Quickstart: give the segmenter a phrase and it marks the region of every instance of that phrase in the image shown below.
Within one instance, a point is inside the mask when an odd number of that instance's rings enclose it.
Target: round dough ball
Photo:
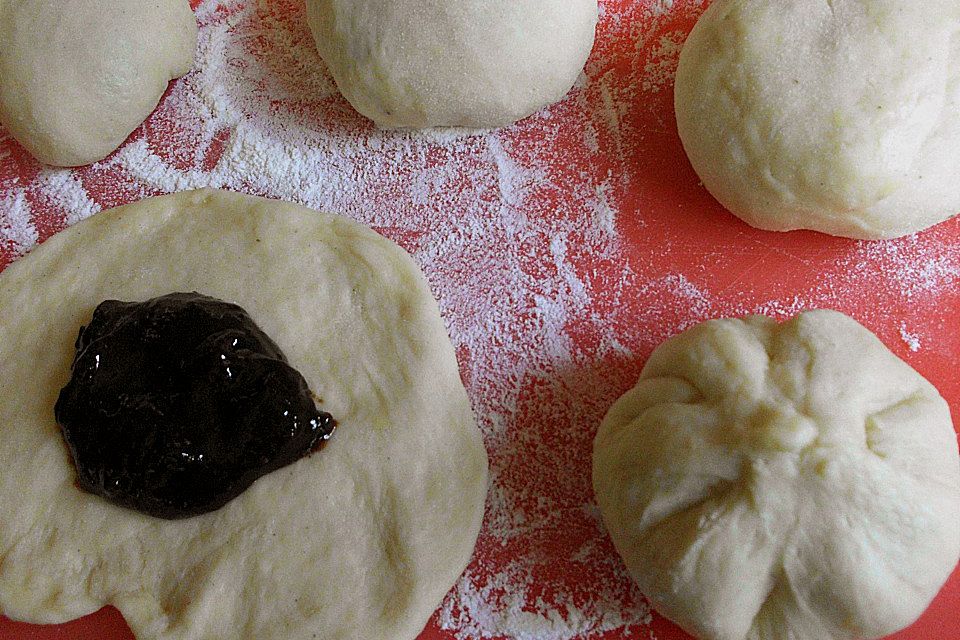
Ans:
[[[705,186],[729,210],[756,228],[781,231],[803,228],[854,238],[892,238],[924,229],[960,212],[960,75],[960,4],[953,0],[909,2],[902,0],[716,0],[702,16],[683,47],[676,78],[675,103],[679,133],[692,164]]]
[[[0,613],[39,624],[70,620],[111,603],[121,610],[139,640],[228,638],[233,640],[384,639],[415,638],[471,556],[482,517],[487,479],[486,456],[437,306],[419,269],[404,251],[372,231],[346,219],[281,202],[207,190],[151,199],[101,213],[59,234],[0,274],[0,583]],[[77,332],[103,298],[141,300],[169,292],[193,290],[240,304],[283,351],[339,425],[323,450],[263,477],[220,510],[184,520],[159,520],[117,506],[75,488],[73,468],[52,411],[60,388],[68,381]]]
[[[485,128],[509,125],[562,98],[569,91],[581,71],[593,45],[598,12],[597,0],[358,0],[307,0],[308,21],[320,52],[343,95],[357,111],[384,127],[456,127]]]
[[[40,161],[56,166],[79,166],[102,159],[120,146],[154,109],[171,79],[187,74],[192,65],[197,42],[197,23],[187,0],[5,0],[0,3],[0,123],[7,127],[15,139]]]
[[[698,638],[713,640],[830,640],[876,638],[910,625],[925,609],[957,563],[960,552],[960,458],[948,406],[932,385],[889,351],[873,334],[845,315],[832,311],[811,311],[782,324],[761,316],[705,322],[665,342],[652,353],[635,387],[616,402],[603,421],[594,444],[593,483],[603,518],[629,571],[656,609]]]

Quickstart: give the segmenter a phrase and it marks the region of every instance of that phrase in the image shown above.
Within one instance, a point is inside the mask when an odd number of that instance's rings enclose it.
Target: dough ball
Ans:
[[[374,232],[349,220],[286,203],[209,190],[161,197],[103,212],[57,235],[0,274],[0,570],[0,614],[37,623],[65,622],[111,603],[120,609],[139,640],[198,640],[411,639],[417,635],[468,561],[480,526],[486,490],[486,456],[439,312],[421,273],[407,253]],[[75,474],[52,411],[60,389],[68,381],[76,334],[102,299],[144,300],[167,292],[193,290],[240,304],[283,351],[339,426],[322,450],[263,477],[220,510],[184,520],[160,520],[118,507],[75,488]]]
[[[960,551],[960,457],[948,406],[932,385],[890,352],[871,332],[838,311],[811,311],[782,324],[761,316],[706,322],[667,341],[653,352],[636,386],[612,406],[594,442],[593,485],[603,517],[617,549],[640,588],[659,611],[697,637],[712,640],[840,640],[881,637],[911,624],[925,609],[956,565]]]
[[[192,65],[197,42],[197,23],[187,0],[5,0],[0,3],[0,121],[29,152],[44,163],[60,166],[78,166],[100,160],[119,147],[134,129],[153,111],[171,79],[187,74]]]
[[[681,54],[676,79],[675,104],[679,132],[689,159],[707,189],[729,210],[756,228],[781,231],[803,228],[852,238],[891,238],[922,230],[960,212],[960,77],[960,4],[953,0],[910,2],[902,0],[717,0],[705,12],[690,35]]]
[[[307,0],[309,23],[320,52],[343,95],[357,111],[384,127],[458,127],[481,128],[506,126],[560,100],[573,86],[593,46],[598,10],[597,0],[342,0]]]

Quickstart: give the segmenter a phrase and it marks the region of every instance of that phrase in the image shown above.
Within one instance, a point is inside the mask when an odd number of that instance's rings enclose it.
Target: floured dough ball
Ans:
[[[29,152],[44,163],[60,166],[78,166],[100,160],[119,147],[134,129],[153,111],[171,79],[184,75],[191,69],[197,42],[197,23],[187,0],[7,0],[0,3],[0,121]]]
[[[0,274],[0,586],[0,614],[36,623],[65,622],[111,603],[120,609],[139,640],[406,639],[415,638],[469,559],[482,518],[487,476],[486,456],[435,300],[414,261],[396,245],[353,221],[286,203],[208,190],[161,197],[103,212],[57,235]],[[196,291],[242,306],[303,376],[320,409],[333,415],[339,426],[322,450],[264,476],[219,510],[183,520],[162,520],[120,507],[78,489],[68,451],[54,418],[54,405],[69,377],[77,332],[103,299],[146,300],[175,291]]]
[[[481,128],[506,126],[560,100],[574,84],[593,46],[598,12],[597,0],[371,0],[307,0],[308,20],[319,50],[343,95],[357,111],[384,127],[458,127]]]
[[[712,640],[842,640],[881,637],[911,624],[925,609],[956,565],[960,551],[960,458],[948,406],[932,385],[890,352],[871,332],[838,311],[811,311],[782,324],[761,316],[706,322],[667,341],[653,352],[635,387],[616,402],[603,421],[594,444],[593,485],[605,523],[632,576],[657,610],[697,637]]]
[[[680,137],[691,162],[707,189],[729,210],[756,228],[781,231],[803,228],[853,238],[891,238],[922,230],[960,212],[960,77],[960,4],[953,0],[910,2],[902,0],[717,0],[707,9],[690,35],[681,54],[676,79],[675,104]]]

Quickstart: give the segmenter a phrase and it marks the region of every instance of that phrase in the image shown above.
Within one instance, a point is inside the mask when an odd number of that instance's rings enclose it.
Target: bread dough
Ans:
[[[675,101],[678,126],[685,150],[706,188],[730,211],[755,227],[780,231],[802,228],[856,238],[891,238],[921,230],[960,212],[960,83],[960,4],[954,0],[907,2],[900,0],[717,0],[703,14],[684,46],[677,71]]]
[[[781,325],[763,316],[708,321],[673,338],[654,350],[635,387],[614,404],[605,418],[594,443],[593,484],[603,518],[628,569],[654,607],[695,636],[711,640],[832,640],[881,637],[909,625],[922,613],[948,577],[960,555],[960,457],[948,406],[931,384],[885,348],[874,335],[844,314],[826,310],[804,313]]]
[[[78,166],[100,160],[119,147],[129,135],[153,111],[171,79],[187,74],[192,65],[197,42],[197,24],[187,0],[0,0],[0,121],[20,143],[40,161],[57,166]]]
[[[593,46],[598,10],[597,0],[324,0],[307,0],[308,20],[319,50],[343,95],[357,111],[385,127],[460,127],[481,128],[505,126],[561,99],[575,82]]]
[[[112,603],[123,613],[138,639],[191,640],[414,639],[469,559],[480,526],[486,490],[486,456],[438,309],[423,277],[411,258],[394,244],[354,222],[287,203],[207,190],[156,198],[104,212],[57,235],[0,274],[0,594],[0,612],[16,619],[45,624],[66,621]],[[180,521],[163,521],[118,507],[74,487],[74,473],[52,412],[59,390],[68,381],[76,333],[102,298],[141,300],[168,292],[194,290],[240,304],[283,350],[340,425],[322,451],[266,476],[219,511]]]

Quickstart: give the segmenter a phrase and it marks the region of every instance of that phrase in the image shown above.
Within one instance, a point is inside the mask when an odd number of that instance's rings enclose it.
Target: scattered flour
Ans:
[[[649,58],[644,67],[644,78],[642,86],[644,91],[655,92],[666,90],[672,90],[674,78],[683,44],[687,34],[680,32],[673,32],[660,37],[659,41],[649,54]]]
[[[906,324],[901,324],[900,331],[901,338],[911,351],[916,352],[921,348],[921,342],[919,337],[917,334],[911,333],[907,330]]]
[[[946,243],[937,231],[897,241],[846,244],[834,255],[797,260],[812,276],[797,288],[743,278],[733,290],[722,289],[698,266],[713,255],[742,249],[740,226],[715,250],[696,239],[665,234],[655,205],[664,181],[639,171],[637,156],[648,138],[673,129],[665,110],[684,32],[702,8],[702,0],[604,1],[597,49],[578,85],[563,102],[514,126],[498,131],[393,132],[378,129],[349,109],[317,56],[298,0],[202,0],[195,9],[202,28],[194,73],[175,83],[157,111],[120,150],[101,163],[75,170],[40,169],[24,161],[0,131],[0,266],[55,231],[106,208],[155,194],[211,186],[295,201],[362,221],[404,246],[422,266],[440,303],[491,458],[491,491],[475,560],[442,604],[432,624],[458,639],[487,638],[558,640],[601,637],[610,632],[652,639],[650,608],[628,578],[605,533],[591,493],[590,455],[595,428],[612,401],[633,383],[644,358],[660,341],[706,318],[760,312],[783,317],[811,307],[855,305],[867,290],[879,300],[866,319],[884,320],[885,303],[927,310],[960,288],[960,242]],[[920,348],[920,337],[899,324],[900,337],[913,352]],[[674,153],[682,153],[674,138],[663,138]]]
[[[100,206],[90,198],[77,176],[68,171],[47,169],[42,171],[35,179],[32,185],[36,199],[43,209],[58,208],[64,212],[64,223],[69,226],[101,210]]]
[[[38,233],[32,221],[32,212],[26,200],[24,189],[12,189],[5,193],[0,200],[0,209],[3,213],[3,217],[0,223],[0,236],[5,244],[15,253],[22,253],[34,245],[38,239]]]

